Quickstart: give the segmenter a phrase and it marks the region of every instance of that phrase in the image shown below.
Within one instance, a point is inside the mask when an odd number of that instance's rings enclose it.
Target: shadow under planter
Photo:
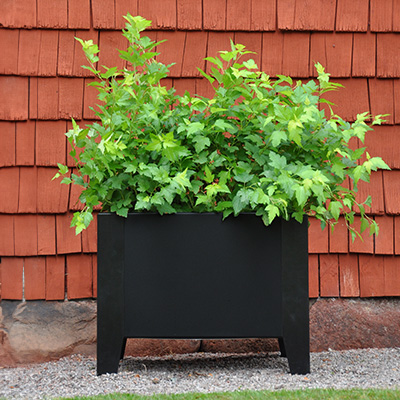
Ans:
[[[310,370],[309,343],[308,252],[307,220],[300,224],[295,221],[276,220],[267,228],[255,214],[244,214],[222,221],[221,215],[209,213],[201,214],[190,213],[160,216],[156,214],[128,214],[127,219],[111,214],[99,214],[98,219],[98,287],[97,374],[118,372],[119,360],[123,358],[127,338],[198,339],[242,338],[278,338],[282,356],[287,357],[291,374],[307,374]]]

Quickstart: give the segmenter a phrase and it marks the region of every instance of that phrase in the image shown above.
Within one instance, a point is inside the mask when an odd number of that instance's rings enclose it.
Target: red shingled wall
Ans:
[[[309,243],[310,297],[349,297],[400,296],[400,152],[400,7],[397,2],[377,0],[316,0],[311,4],[304,0],[1,0],[0,7],[0,265],[1,299],[30,300],[38,299],[57,300],[96,297],[96,225],[77,238],[69,227],[72,211],[78,208],[79,191],[50,180],[56,171],[57,162],[72,164],[64,132],[69,129],[71,116],[84,123],[93,120],[95,114],[88,107],[96,102],[96,93],[85,85],[91,80],[88,71],[79,68],[85,62],[83,53],[73,36],[94,40],[101,49],[100,64],[112,65],[120,63],[115,47],[125,47],[119,31],[125,24],[121,16],[128,12],[141,15],[153,21],[153,28],[147,33],[154,39],[169,39],[158,50],[163,52],[158,58],[165,63],[177,62],[165,84],[181,93],[187,90],[205,95],[210,94],[210,86],[199,75],[196,67],[210,68],[203,59],[229,46],[229,37],[257,52],[256,61],[269,75],[285,74],[305,79],[316,76],[312,65],[317,61],[323,64],[334,79],[345,86],[344,90],[330,94],[329,98],[337,104],[336,111],[349,121],[354,120],[358,112],[390,113],[387,123],[366,139],[367,150],[373,155],[381,155],[393,170],[374,173],[370,185],[361,185],[360,196],[372,191],[373,203],[370,212],[380,224],[381,235],[352,243],[342,222],[334,232],[321,231],[316,221],[311,221]]]

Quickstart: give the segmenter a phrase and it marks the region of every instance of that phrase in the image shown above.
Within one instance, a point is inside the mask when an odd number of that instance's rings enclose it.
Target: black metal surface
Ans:
[[[100,214],[98,221],[98,265],[98,374],[117,371],[119,358],[123,356],[124,345],[127,337],[146,338],[223,338],[278,337],[282,349],[287,351],[291,373],[305,373],[309,372],[307,226],[293,221],[287,222],[278,220],[268,228],[263,225],[261,219],[251,214],[245,214],[222,222],[219,214],[180,214],[161,217],[155,214],[130,214],[126,220],[109,214]],[[291,280],[293,284],[284,281]]]
[[[123,289],[124,253],[124,220],[114,215],[109,215],[105,216],[101,215],[98,219],[99,226],[98,231],[98,293],[100,293],[97,298],[97,374],[110,373],[117,373],[119,361],[122,357],[125,344],[125,338],[123,329],[124,307]]]
[[[288,360],[291,374],[305,374],[310,372],[309,341],[309,301],[308,278],[308,225],[306,221],[301,225],[293,221],[292,223],[282,223],[282,281],[283,319],[283,350]]]

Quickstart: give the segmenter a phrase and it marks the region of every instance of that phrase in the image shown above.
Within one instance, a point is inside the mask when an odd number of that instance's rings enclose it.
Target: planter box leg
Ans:
[[[306,374],[310,372],[309,337],[309,301],[308,278],[308,237],[301,232],[307,229],[307,219],[302,224],[292,221],[282,224],[282,257],[283,317],[283,336],[281,349],[285,352],[287,357],[291,374]]]
[[[286,351],[284,343],[283,338],[278,338],[279,347],[281,355],[281,357],[286,357],[287,355],[286,356]]]
[[[291,374],[306,374],[310,372],[309,340],[307,334],[307,337],[299,337],[298,333],[294,329],[293,334],[288,335],[283,339],[284,345],[285,355],[281,355],[287,357],[290,371]]]
[[[97,348],[97,376],[106,373],[118,373],[119,361],[123,358],[126,342],[126,338],[113,338],[107,337],[103,339],[100,337],[98,337]]]

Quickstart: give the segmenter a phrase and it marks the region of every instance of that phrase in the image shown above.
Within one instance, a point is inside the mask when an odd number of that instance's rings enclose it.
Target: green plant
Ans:
[[[358,207],[361,217],[361,232],[370,227],[370,234],[377,232],[376,222],[365,213],[364,205],[370,205],[370,198],[360,205],[355,198],[359,180],[368,181],[371,173],[379,168],[388,168],[381,158],[366,156],[366,160],[361,162],[365,149],[352,150],[348,145],[353,136],[363,141],[365,133],[372,128],[366,123],[371,117],[368,113],[360,114],[352,125],[333,113],[328,119],[318,106],[323,100],[321,95],[340,86],[329,81],[329,75],[320,64],[316,64],[319,82],[293,83],[290,77],[280,76],[274,81],[258,69],[253,60],[240,62],[241,57],[249,53],[243,45],[231,43],[231,51],[221,51],[218,57],[206,59],[213,65],[210,74],[200,71],[215,89],[215,96],[210,99],[189,94],[177,96],[173,89],[167,90],[159,81],[168,75],[168,67],[155,60],[155,48],[158,44],[140,34],[151,22],[128,14],[126,28],[123,33],[130,43],[126,51],[120,51],[120,57],[131,65],[121,70],[106,67],[101,71],[96,68],[98,48],[92,42],[79,39],[90,65],[86,66],[98,80],[90,84],[97,88],[100,102],[96,114],[101,120],[82,129],[73,121],[73,129],[67,133],[78,172],[70,177],[67,166],[60,165],[57,176],[64,175],[63,183],[80,185],[84,188],[79,200],[85,205],[82,211],[75,213],[72,223],[78,233],[90,223],[94,206],[101,204],[103,209],[125,217],[129,211],[166,213],[187,212],[222,212],[224,217],[249,211],[256,212],[268,226],[276,217],[293,218],[301,222],[305,213],[333,225],[343,213],[353,236],[354,206]],[[380,124],[382,115],[372,119],[371,125]],[[343,184],[349,178],[352,183],[352,190]]]

